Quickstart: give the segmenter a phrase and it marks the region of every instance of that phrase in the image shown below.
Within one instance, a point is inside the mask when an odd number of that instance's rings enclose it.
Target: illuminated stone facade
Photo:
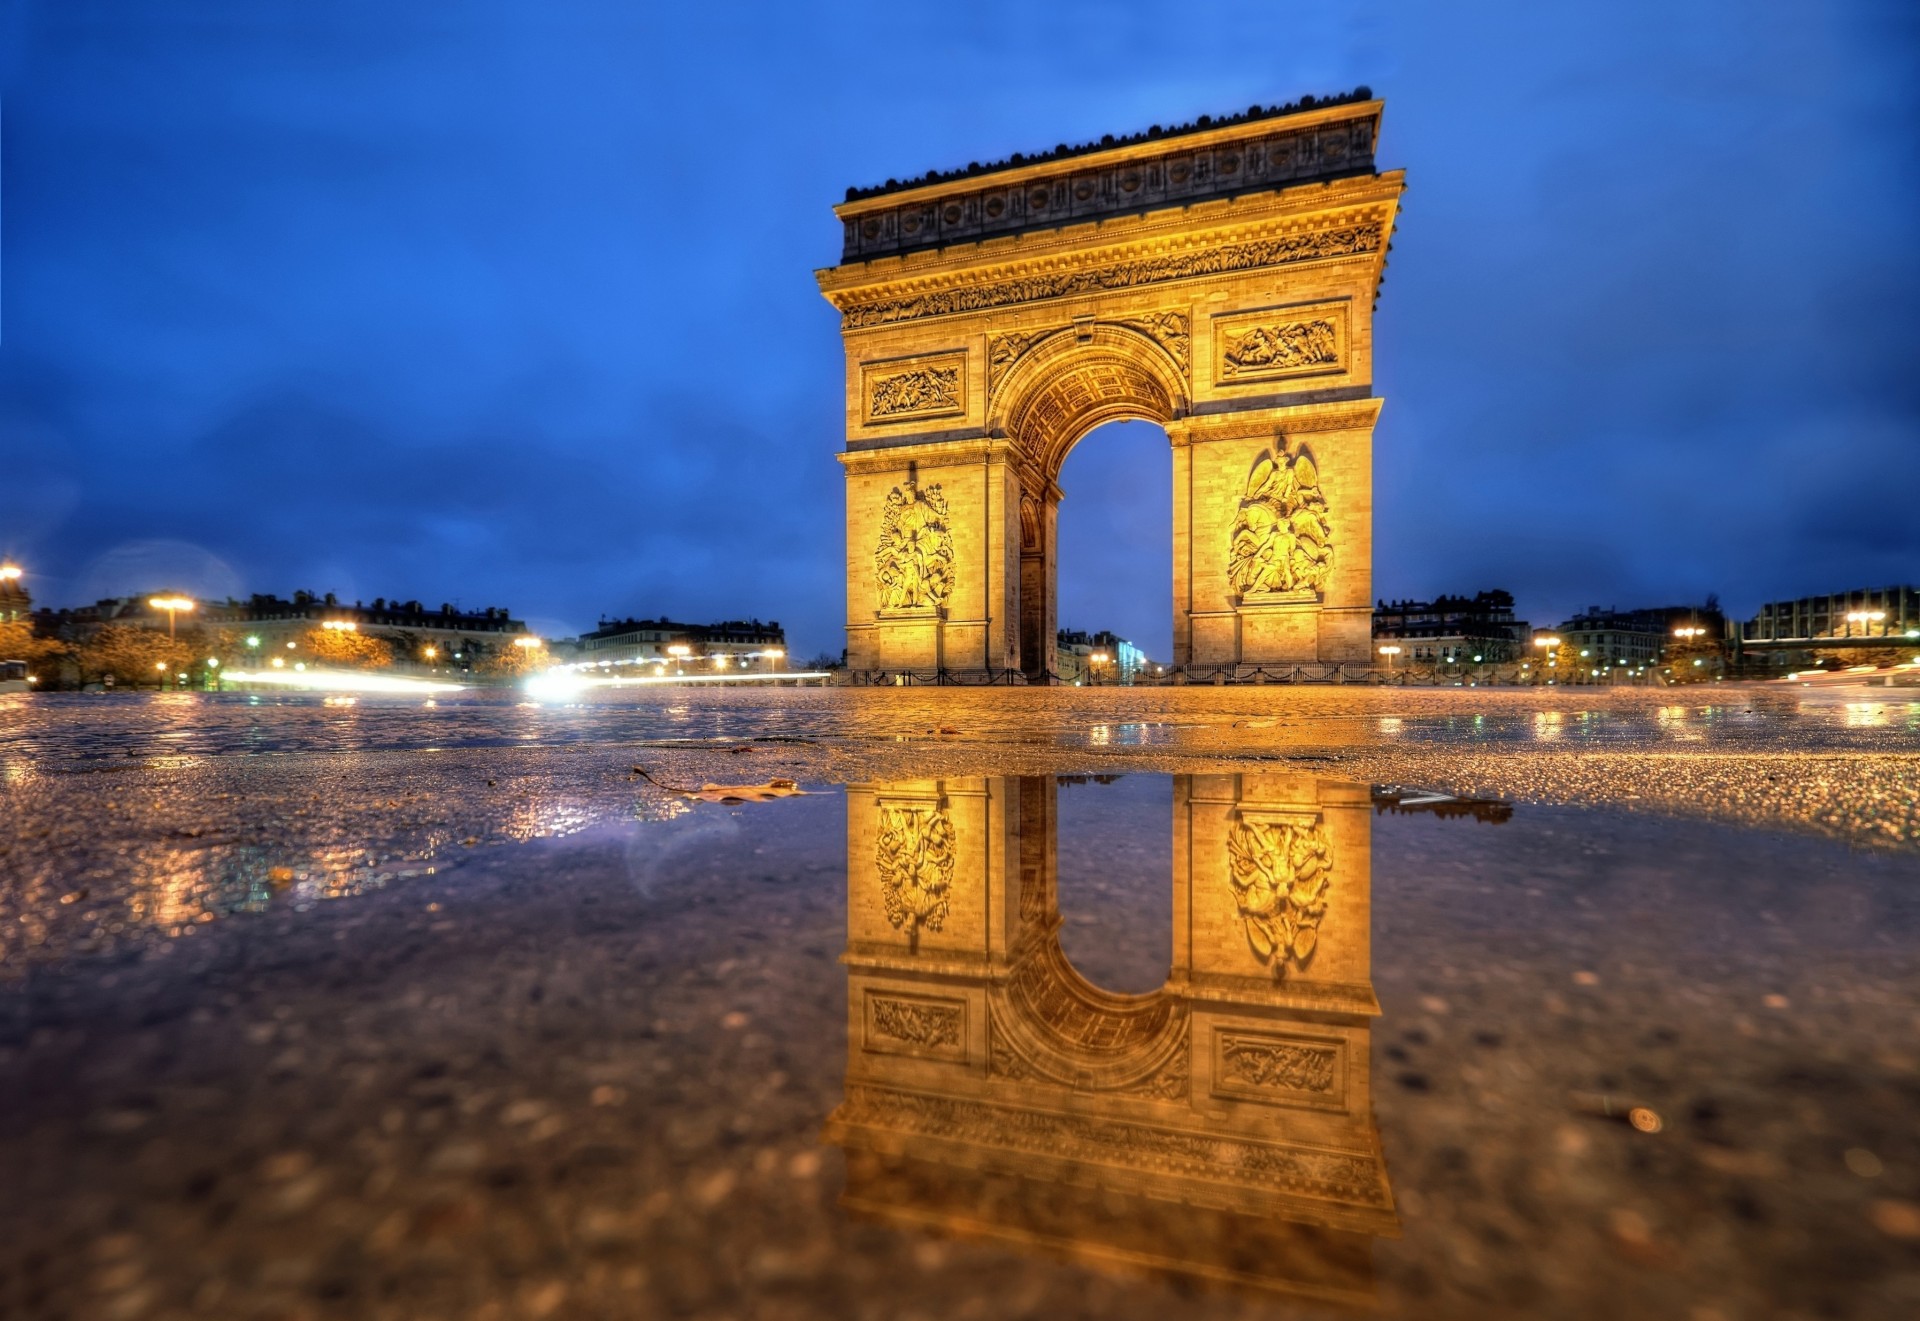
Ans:
[[[854,673],[1049,678],[1055,661],[1058,479],[1068,451],[1098,424],[1128,417],[1164,427],[1173,446],[1173,607],[1175,672],[1190,678],[1243,677],[1299,664],[1364,666],[1370,660],[1372,432],[1381,402],[1372,395],[1372,314],[1404,179],[1373,168],[1381,102],[1350,99],[872,191],[835,208],[844,225],[843,264],[817,272],[822,291],[840,312],[846,355],[846,545],[849,667]]]
[[[1162,988],[1146,995],[1115,994],[1090,984],[1062,952],[1056,882],[1056,782],[1049,778],[978,778],[848,786],[848,1058],[845,1099],[828,1121],[827,1136],[848,1154],[847,1206],[880,1218],[1089,1257],[1352,1301],[1370,1293],[1372,1237],[1399,1231],[1371,1102],[1370,1027],[1379,1010],[1370,979],[1370,790],[1303,774],[1174,777],[1171,969]]]

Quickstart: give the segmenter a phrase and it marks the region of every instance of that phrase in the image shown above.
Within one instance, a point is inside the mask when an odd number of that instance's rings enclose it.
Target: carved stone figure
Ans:
[[[949,911],[955,863],[955,832],[949,816],[938,808],[913,804],[883,803],[879,805],[876,861],[887,919],[892,926],[915,936],[920,929],[939,931]]]
[[[1270,963],[1277,975],[1283,975],[1289,961],[1304,970],[1316,947],[1320,923],[1326,911],[1332,864],[1330,842],[1319,822],[1284,822],[1240,817],[1228,837],[1231,887],[1250,945],[1263,963]]]
[[[1253,327],[1240,333],[1223,350],[1223,376],[1230,378],[1242,372],[1295,369],[1338,365],[1339,357],[1336,331],[1333,323],[1325,318],[1310,321]]]
[[[951,590],[954,576],[954,548],[948,524],[948,505],[938,483],[922,488],[905,483],[889,493],[875,556],[877,581],[881,608],[896,610],[930,609],[943,606]]]
[[[1324,593],[1330,573],[1332,554],[1331,531],[1327,502],[1312,457],[1303,449],[1292,458],[1264,451],[1251,470],[1233,528],[1229,557],[1229,576],[1235,591],[1242,595],[1261,593]]]

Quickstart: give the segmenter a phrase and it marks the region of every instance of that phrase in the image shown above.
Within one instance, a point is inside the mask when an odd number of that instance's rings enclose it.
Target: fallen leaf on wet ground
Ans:
[[[736,803],[770,801],[784,797],[805,795],[803,791],[793,779],[773,778],[763,783],[746,785],[724,785],[708,782],[697,788],[669,785],[658,780],[640,766],[633,766],[633,772],[660,788],[674,794],[694,800],[721,803]]]

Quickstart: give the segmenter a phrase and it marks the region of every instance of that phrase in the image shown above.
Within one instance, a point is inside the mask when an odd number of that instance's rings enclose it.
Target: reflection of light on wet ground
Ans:
[[[1541,741],[1551,741],[1559,739],[1562,735],[1563,713],[1556,711],[1535,712],[1533,719],[1533,727],[1534,737]]]
[[[1891,713],[1886,703],[1878,702],[1847,702],[1845,709],[1845,724],[1851,728],[1880,728],[1888,726],[1891,722]]]
[[[1401,734],[1404,726],[1403,720],[1399,717],[1390,716],[1381,718],[1378,722],[1378,728],[1380,732],[1389,736],[1397,736]]]

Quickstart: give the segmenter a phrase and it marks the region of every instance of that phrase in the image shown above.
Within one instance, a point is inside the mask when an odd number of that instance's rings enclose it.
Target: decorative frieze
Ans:
[[[1290,965],[1303,970],[1311,960],[1328,904],[1328,891],[1332,876],[1332,849],[1323,824],[1316,815],[1257,812],[1237,812],[1227,839],[1230,889],[1252,952],[1280,978]]]
[[[913,1054],[964,1060],[966,1056],[966,1001],[902,995],[869,990],[865,997],[865,1048],[881,1053]]]
[[[1214,1034],[1213,1090],[1218,1094],[1283,1104],[1339,1109],[1345,1107],[1347,1087],[1346,1043],[1340,1038],[1296,1037],[1218,1028]]]
[[[1385,226],[1374,220],[1322,229],[1160,253],[1078,270],[1044,272],[844,305],[842,330],[855,330],[905,321],[1151,285],[1170,281],[1379,252],[1384,242]]]
[[[862,371],[865,406],[867,424],[904,421],[966,413],[966,360],[963,354],[915,364],[867,364]]]
[[[1276,451],[1263,451],[1251,469],[1233,521],[1228,554],[1228,577],[1242,605],[1320,600],[1332,570],[1332,533],[1327,500],[1319,482],[1317,467],[1304,447],[1290,457],[1282,446]]]

